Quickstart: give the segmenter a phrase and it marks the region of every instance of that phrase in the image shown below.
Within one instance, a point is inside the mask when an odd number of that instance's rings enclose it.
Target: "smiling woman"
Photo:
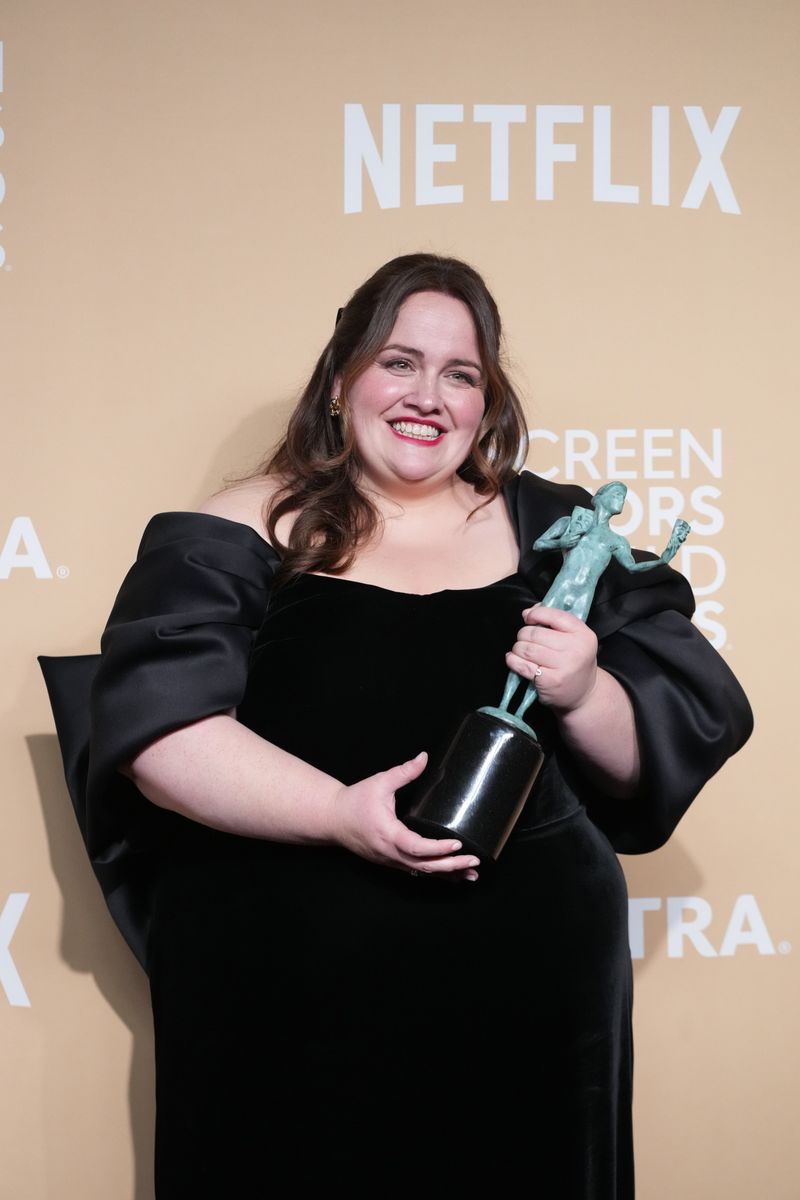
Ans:
[[[87,809],[87,839],[112,909],[151,977],[157,1063],[157,1193],[159,1200],[330,1190],[340,1183],[353,1196],[393,1189],[516,1191],[523,1177],[532,1194],[567,1200],[627,1200],[634,1195],[631,1129],[631,980],[625,884],[613,849],[650,850],[665,840],[700,787],[749,734],[750,708],[727,667],[690,623],[692,594],[680,576],[658,563],[640,589],[616,562],[603,577],[595,626],[540,604],[560,567],[555,554],[530,549],[535,538],[590,500],[580,489],[551,484],[513,470],[526,429],[519,403],[502,367],[500,316],[479,274],[462,262],[419,253],[389,262],[355,292],[313,372],[280,445],[257,474],[209,500],[202,511],[153,517],[107,625],[91,701],[91,747],[64,747],[74,789]],[[536,720],[546,762],[498,865],[482,864],[453,839],[422,838],[401,821],[431,755],[434,763],[465,714],[499,695],[510,668],[552,698]],[[71,700],[59,728],[76,728]]]
[[[266,476],[267,521],[250,520],[282,552],[281,581],[305,570],[343,574],[367,551],[375,552],[387,531],[386,518],[399,515],[398,503],[410,504],[416,513],[426,497],[447,496],[462,537],[480,529],[487,543],[497,534],[515,566],[516,557],[502,503],[487,514],[528,443],[523,410],[502,364],[502,331],[498,308],[478,272],[461,261],[420,253],[391,260],[360,286],[348,301],[290,421],[285,438],[258,474]],[[442,537],[443,546],[452,546],[450,528]],[[337,417],[330,419],[331,399],[336,398]],[[464,521],[474,511],[483,517]]]
[[[427,291],[411,295],[400,307],[388,344],[352,383],[343,406],[348,415],[361,460],[361,483],[372,494],[402,500],[405,496],[430,494],[454,478],[471,451],[484,414],[483,375],[474,323],[467,305],[454,297]],[[341,375],[334,380],[334,389],[341,391]]]

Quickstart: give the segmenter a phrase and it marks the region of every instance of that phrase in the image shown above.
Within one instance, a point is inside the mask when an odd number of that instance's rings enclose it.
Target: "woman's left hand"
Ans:
[[[592,693],[597,683],[597,638],[584,622],[573,615],[558,608],[546,607],[539,603],[523,612],[524,625],[518,632],[513,648],[506,656],[507,666],[525,679],[532,681],[541,702],[560,712],[570,712],[580,707]]]

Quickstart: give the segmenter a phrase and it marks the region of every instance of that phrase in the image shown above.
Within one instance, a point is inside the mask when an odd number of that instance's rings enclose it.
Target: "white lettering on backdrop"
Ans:
[[[665,913],[659,920],[666,923],[666,945],[668,958],[683,958],[687,949],[705,958],[734,956],[741,946],[754,946],[760,956],[776,955],[776,949],[754,894],[744,894],[737,896],[716,949],[707,932],[712,923],[714,914],[711,906],[705,898],[693,896],[667,897],[665,904],[660,897],[631,897],[628,902],[629,940],[632,959],[641,959],[645,956],[647,927],[651,929],[656,919],[646,920],[647,913]],[[789,944],[783,942],[778,945],[781,953],[789,952]]]
[[[380,131],[374,133],[362,103],[347,103],[344,107],[344,213],[357,213],[363,210],[365,172],[380,209],[400,208],[403,162],[401,130],[403,115],[400,103],[385,103],[381,106]],[[457,128],[465,123],[465,105],[455,104],[416,104],[413,116],[415,135],[414,161],[416,206],[464,203],[463,183],[436,183],[436,164],[456,164],[458,155]],[[682,208],[697,209],[711,192],[722,213],[740,214],[741,210],[721,157],[740,113],[740,106],[723,106],[714,122],[709,121],[702,106],[688,105],[681,109],[700,157],[680,203]],[[577,162],[577,146],[560,127],[582,125],[586,119],[584,105],[534,105],[535,151],[535,200],[544,202],[555,200],[557,165]],[[488,193],[492,201],[509,200],[510,126],[528,124],[528,106],[521,104],[473,104],[471,122],[489,125]],[[592,137],[592,198],[595,202],[640,204],[641,183],[613,181],[613,111],[610,105],[594,105],[591,111]],[[671,107],[657,104],[650,109],[650,203],[655,206],[669,206],[671,179],[670,165]]]
[[[635,545],[659,554],[675,519],[682,516],[692,524],[692,536],[680,551],[675,564],[691,583],[697,602],[695,622],[718,650],[727,644],[727,629],[720,619],[726,610],[719,596],[726,579],[726,562],[720,550],[708,541],[724,529],[724,513],[720,504],[722,493],[718,483],[723,477],[723,429],[713,428],[703,437],[688,429],[569,429],[558,431],[540,428],[530,430],[532,469],[545,478],[580,483],[593,491],[602,482],[620,478],[628,484],[627,507],[613,527]]]
[[[29,893],[10,893],[0,915],[0,982],[10,1005],[17,1007],[30,1007],[30,1002],[9,949],[11,942],[29,898]]]
[[[52,579],[53,575],[31,517],[19,516],[13,519],[0,554],[0,580],[8,579],[12,571],[21,569],[32,570],[36,579]],[[63,577],[64,568],[59,568],[58,576]]]

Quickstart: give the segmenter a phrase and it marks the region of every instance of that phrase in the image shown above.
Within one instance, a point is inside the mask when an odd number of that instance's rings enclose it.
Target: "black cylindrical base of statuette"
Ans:
[[[515,724],[484,712],[473,712],[465,718],[440,764],[423,783],[424,789],[403,819],[410,828],[428,837],[458,837],[465,851],[476,854],[482,859],[496,860],[511,832],[537,777],[544,756],[540,745],[533,734]]]

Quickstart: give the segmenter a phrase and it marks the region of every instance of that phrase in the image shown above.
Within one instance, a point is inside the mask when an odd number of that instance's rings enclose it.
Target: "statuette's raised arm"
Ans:
[[[630,547],[626,540],[620,536],[612,548],[613,557],[630,573],[646,571],[670,562],[690,532],[690,525],[684,519],[676,519],[668,543],[661,555],[656,559],[643,562],[635,562]]]

